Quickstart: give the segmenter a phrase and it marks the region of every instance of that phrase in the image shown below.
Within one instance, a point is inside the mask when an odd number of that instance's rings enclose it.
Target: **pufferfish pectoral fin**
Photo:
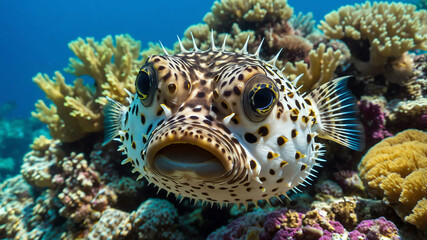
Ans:
[[[365,143],[364,130],[358,118],[358,108],[356,99],[347,88],[347,76],[332,80],[313,90],[307,98],[309,102],[310,97],[316,104],[315,117],[311,120],[319,134],[318,136],[322,138],[331,140],[357,151],[363,150]]]
[[[108,102],[104,107],[104,137],[103,146],[109,143],[115,137],[119,134],[120,127],[123,114],[127,111],[127,107],[126,107],[120,103],[108,97],[107,98]]]

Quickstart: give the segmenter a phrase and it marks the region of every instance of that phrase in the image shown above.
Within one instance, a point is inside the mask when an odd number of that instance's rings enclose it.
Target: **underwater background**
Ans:
[[[376,3],[363,1],[316,1],[276,0],[254,1],[238,0],[208,1],[25,1],[0,1],[0,81],[4,83],[0,98],[0,239],[353,239],[427,239],[427,56],[427,0]],[[133,86],[137,71],[151,54],[163,54],[159,41],[172,53],[179,53],[178,34],[187,50],[192,48],[191,31],[200,49],[207,49],[211,29],[222,39],[228,34],[227,50],[232,51],[242,48],[246,38],[250,37],[248,52],[254,53],[262,37],[267,38],[260,53],[263,59],[269,60],[283,47],[282,53],[277,64],[291,80],[303,72],[303,93],[336,77],[350,75],[349,88],[356,97],[366,137],[365,151],[357,152],[326,141],[325,162],[311,185],[288,193],[289,198],[284,197],[242,206],[232,204],[221,207],[169,196],[143,179],[136,181],[137,174],[132,174],[130,166],[120,164],[124,159],[113,143],[102,148],[104,95],[124,103],[125,96],[115,88],[134,90]],[[259,6],[266,15],[248,20],[244,15]],[[286,13],[278,14],[274,4],[282,6]],[[126,56],[131,60],[120,62],[115,56]],[[214,5],[226,14],[213,11]],[[333,11],[341,11],[339,15],[328,15]],[[361,24],[360,17],[371,20]],[[372,22],[384,24],[384,29]],[[268,8],[258,2],[274,6]]]

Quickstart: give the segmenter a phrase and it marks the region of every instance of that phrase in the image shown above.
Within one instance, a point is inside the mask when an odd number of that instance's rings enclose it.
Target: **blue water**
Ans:
[[[29,117],[37,99],[44,98],[44,93],[30,80],[39,72],[46,73],[51,77],[55,70],[61,70],[68,65],[68,59],[73,56],[67,45],[71,41],[79,37],[94,37],[98,41],[107,35],[129,33],[134,38],[141,41],[144,49],[149,41],[162,41],[169,49],[176,40],[176,35],[182,35],[186,28],[191,25],[202,22],[203,17],[211,8],[213,1],[184,1],[168,0],[146,1],[125,0],[121,1],[85,1],[81,0],[73,1],[32,1],[28,0],[8,1],[0,1],[0,27],[1,31],[0,44],[0,80],[2,84],[0,98],[0,105],[12,101],[16,103],[16,107],[7,116],[12,117]],[[312,1],[289,0],[288,4],[293,7],[295,12],[313,12],[316,20],[323,19],[323,16],[333,10],[337,9],[344,4],[362,3],[366,1],[344,1],[340,0],[326,1],[310,0]],[[65,75],[70,81],[73,77]]]

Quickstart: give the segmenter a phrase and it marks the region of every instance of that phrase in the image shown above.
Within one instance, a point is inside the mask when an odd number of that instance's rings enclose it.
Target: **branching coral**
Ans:
[[[240,26],[245,23],[262,22],[276,22],[282,19],[288,20],[292,15],[293,9],[288,6],[286,0],[271,0],[263,1],[251,0],[247,1],[243,0],[223,0],[220,2],[216,1],[212,8],[212,12],[208,13],[204,18],[204,20],[210,27],[223,32],[226,32],[230,30],[229,23],[237,22]]]
[[[294,27],[295,31],[299,31],[301,35],[305,37],[315,32],[316,30],[315,25],[315,21],[313,18],[313,14],[310,12],[304,15],[302,14],[304,13],[300,12],[296,15],[294,15],[289,19],[289,23]]]
[[[292,9],[282,0],[261,2],[234,0],[227,0],[220,2],[215,2],[211,12],[204,17],[205,24],[191,25],[185,32],[181,44],[187,49],[193,48],[193,39],[198,48],[204,50],[211,47],[210,33],[212,29],[216,46],[222,45],[225,35],[229,34],[225,42],[225,48],[229,51],[240,51],[248,38],[247,52],[255,52],[264,37],[265,41],[259,55],[264,59],[271,59],[283,48],[275,64],[279,69],[286,65],[284,74],[289,74],[291,79],[304,72],[299,84],[304,85],[303,91],[309,90],[332,79],[334,71],[342,59],[342,54],[340,50],[326,49],[326,45],[320,44],[315,51],[311,42],[303,37],[313,34],[313,23],[311,15],[303,16],[301,14],[291,19]],[[180,51],[180,46],[177,42],[174,47],[175,51]]]
[[[376,2],[372,4],[369,2],[364,3],[366,4],[340,7],[338,11],[334,11],[325,16],[325,21],[321,21],[320,29],[330,38],[335,39],[342,39],[351,49],[353,62],[359,70],[366,73],[375,74],[383,71],[389,62],[401,57],[407,50],[418,49],[427,50],[427,26],[425,23],[427,19],[427,11],[423,10],[417,11],[415,6],[410,4],[396,3]]]
[[[302,61],[296,62],[295,65],[291,63],[286,63],[285,67],[284,74],[292,80],[294,80],[299,74],[304,74],[298,82],[297,86],[302,86],[300,91],[304,92],[309,91],[331,80],[334,76],[334,72],[340,62],[342,55],[340,50],[335,51],[331,48],[326,49],[326,45],[321,43],[316,50],[311,50],[309,54],[309,65]]]
[[[76,79],[73,86],[65,83],[65,79],[60,72],[56,72],[52,80],[46,75],[39,74],[32,79],[46,94],[46,96],[54,103],[48,107],[43,100],[39,100],[36,105],[37,110],[31,114],[48,125],[51,134],[55,139],[59,139],[64,142],[72,142],[82,138],[88,133],[93,132],[98,132],[103,129],[102,116],[102,107],[106,102],[105,95],[120,102],[124,103],[127,95],[124,88],[134,92],[134,80],[139,68],[142,64],[144,59],[141,59],[139,54],[140,48],[140,43],[134,40],[128,35],[117,35],[115,46],[111,36],[104,38],[101,43],[95,42],[93,38],[87,38],[86,42],[81,38],[68,44],[70,48],[78,58],[71,58],[69,67],[65,70],[77,77],[84,76],[89,76],[93,78],[95,83],[94,87],[84,85],[83,79]]]
[[[285,63],[290,62],[303,61],[307,63],[310,61],[308,57],[310,50],[312,50],[313,46],[308,40],[303,37],[301,32],[297,32],[292,26],[291,24],[284,20],[280,21],[282,22],[276,23],[269,23],[262,27],[261,28],[262,34],[265,38],[266,45],[263,50],[263,56],[273,56],[277,54],[281,49],[283,49],[276,64],[276,65],[280,70],[284,65]]]
[[[248,1],[236,0],[225,0],[220,2],[216,1],[212,8],[212,12],[207,13],[204,19],[205,24],[201,24],[190,26],[186,31],[182,40],[184,47],[188,49],[193,47],[191,33],[193,33],[195,41],[199,49],[207,49],[210,45],[210,31],[212,28],[217,46],[222,44],[226,34],[229,34],[226,43],[226,49],[229,51],[235,51],[241,49],[249,36],[248,51],[255,51],[264,35],[265,27],[268,25],[272,26],[277,23],[286,22],[292,15],[293,9],[288,6],[286,0],[278,0],[258,1],[252,0]],[[179,45],[175,43],[175,50],[179,50]]]
[[[399,216],[406,221],[416,226],[420,229],[424,229],[427,227],[426,208],[422,208],[427,200],[427,133],[416,130],[407,130],[392,137],[385,139],[369,150],[362,160],[358,167],[360,175],[365,184],[370,187],[367,189],[373,194],[384,199],[385,202],[393,206]]]

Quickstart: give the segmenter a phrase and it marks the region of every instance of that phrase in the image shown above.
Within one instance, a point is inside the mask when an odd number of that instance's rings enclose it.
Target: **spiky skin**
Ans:
[[[191,52],[184,50],[180,54],[162,56],[158,55],[152,56],[146,61],[155,69],[158,84],[152,104],[147,107],[143,105],[137,93],[129,97],[130,107],[121,107],[118,115],[120,140],[123,144],[120,148],[128,157],[123,163],[132,163],[135,172],[140,172],[139,178],[144,177],[151,183],[176,195],[214,203],[247,203],[279,196],[307,181],[312,173],[320,154],[321,145],[314,142],[321,120],[316,118],[320,114],[313,96],[303,97],[289,80],[274,65],[275,58],[269,62],[264,61],[258,57],[258,53],[248,54],[244,48],[241,53],[234,53],[215,48],[205,51],[201,51],[197,49]],[[278,99],[266,117],[260,121],[254,121],[249,118],[243,102],[248,81],[257,74],[267,77],[277,88]],[[192,160],[193,151],[195,156],[210,154],[218,159],[218,164],[209,163],[205,166],[199,162],[188,162],[189,170],[179,156],[188,156]],[[163,151],[176,154],[179,159],[176,170],[167,164],[165,168],[154,159]]]

